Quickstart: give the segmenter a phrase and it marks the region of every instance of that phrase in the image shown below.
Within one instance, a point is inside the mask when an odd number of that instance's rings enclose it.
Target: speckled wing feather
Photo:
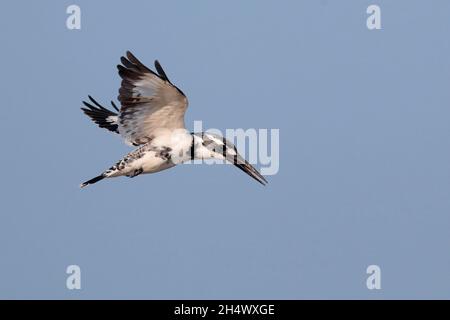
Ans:
[[[118,128],[118,114],[114,112],[109,110],[97,102],[94,98],[89,95],[90,102],[83,101],[84,107],[80,108],[85,114],[101,128],[105,128],[114,133],[119,133]],[[111,103],[112,107],[118,112],[120,111],[118,109],[112,100]]]
[[[119,132],[128,144],[138,145],[146,143],[151,140],[158,129],[165,129],[174,130],[180,128],[184,128],[184,115],[188,105],[188,101],[183,92],[171,83],[158,61],[155,62],[156,73],[145,66],[131,53],[127,52],[125,57],[120,58],[122,65],[118,65],[119,74],[122,80],[118,98],[121,104],[118,125]]]

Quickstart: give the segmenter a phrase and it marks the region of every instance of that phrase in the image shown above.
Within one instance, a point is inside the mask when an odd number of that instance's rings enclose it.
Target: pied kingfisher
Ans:
[[[188,105],[187,97],[181,90],[171,83],[159,62],[155,61],[156,72],[152,71],[139,61],[131,52],[127,51],[126,57],[121,57],[121,65],[117,66],[119,74],[122,80],[118,98],[121,105],[120,111],[111,100],[112,106],[118,113],[108,110],[90,96],[90,102],[82,101],[85,107],[80,109],[88,116],[101,128],[105,128],[122,136],[125,142],[138,147],[114,165],[99,175],[81,184],[81,188],[95,183],[103,179],[121,176],[134,177],[141,174],[157,172],[173,167],[177,164],[197,159],[221,159],[233,164],[264,185],[268,182],[257,170],[238,154],[236,147],[224,138],[218,135],[209,133],[190,133],[185,129],[184,120],[184,115]]]

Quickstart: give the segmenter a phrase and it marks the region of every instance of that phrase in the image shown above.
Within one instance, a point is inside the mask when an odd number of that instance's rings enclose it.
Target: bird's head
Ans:
[[[225,160],[243,171],[263,185],[268,183],[266,179],[247,161],[239,154],[235,145],[223,137],[219,135],[204,132],[204,133],[195,134],[194,137],[195,159],[214,159]]]

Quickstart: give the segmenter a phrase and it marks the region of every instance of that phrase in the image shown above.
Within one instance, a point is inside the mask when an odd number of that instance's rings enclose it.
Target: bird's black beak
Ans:
[[[263,185],[266,185],[268,182],[255,168],[246,161],[245,162],[245,159],[243,163],[237,162],[233,162],[234,165],[243,171],[256,180]]]

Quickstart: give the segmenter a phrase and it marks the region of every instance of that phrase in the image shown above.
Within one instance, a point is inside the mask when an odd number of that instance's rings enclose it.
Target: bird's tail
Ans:
[[[87,186],[95,183],[107,177],[103,172],[102,174],[91,179],[85,182],[80,185],[80,188],[83,188]]]

